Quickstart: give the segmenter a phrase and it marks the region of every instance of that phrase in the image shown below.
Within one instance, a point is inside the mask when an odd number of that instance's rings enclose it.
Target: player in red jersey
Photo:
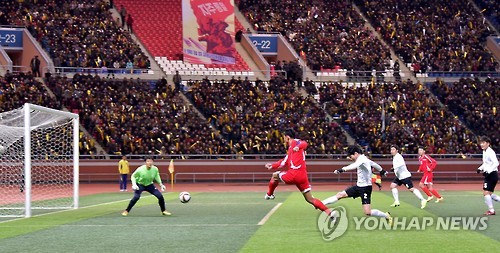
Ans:
[[[269,170],[271,169],[275,170],[288,169],[285,171],[277,171],[273,173],[269,185],[269,189],[265,197],[266,200],[275,199],[274,191],[278,185],[280,180],[287,184],[295,185],[301,192],[308,203],[312,204],[315,208],[325,212],[329,217],[332,213],[331,210],[326,207],[319,199],[313,197],[311,190],[311,186],[308,180],[305,158],[305,150],[308,145],[305,141],[299,139],[295,139],[291,136],[295,136],[293,129],[287,129],[284,133],[284,141],[289,145],[286,157],[274,163],[268,163],[264,166]]]
[[[423,147],[419,147],[418,151],[419,157],[419,161],[420,165],[417,172],[423,172],[422,178],[419,184],[419,186],[425,193],[428,196],[427,201],[432,200],[436,195],[437,200],[434,202],[439,203],[445,199],[436,191],[438,190],[433,189],[433,171],[437,164],[436,160],[431,157],[427,155],[425,150]]]

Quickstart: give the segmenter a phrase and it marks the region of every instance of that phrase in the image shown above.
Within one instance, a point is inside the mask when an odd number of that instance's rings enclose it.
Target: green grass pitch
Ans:
[[[81,197],[80,209],[41,214],[34,212],[34,217],[27,219],[0,219],[0,252],[192,252],[385,252],[500,252],[500,217],[492,216],[487,218],[487,229],[482,231],[460,229],[449,231],[430,226],[423,230],[396,230],[356,228],[353,219],[365,217],[359,199],[343,199],[330,207],[343,206],[347,211],[349,224],[346,233],[331,241],[324,241],[317,225],[319,212],[306,203],[299,192],[280,192],[278,188],[275,200],[264,201],[262,192],[192,192],[192,201],[186,204],[179,203],[176,192],[165,194],[167,209],[173,213],[171,217],[162,216],[155,198],[145,193],[127,217],[122,217],[121,212],[132,197],[131,193],[108,193]],[[411,193],[400,190],[401,206],[396,208],[388,207],[392,202],[391,192],[374,192],[372,196],[372,208],[390,212],[397,218],[428,217],[433,220],[442,217],[480,217],[485,210],[481,192],[451,191],[442,193],[446,200],[441,203],[430,202],[425,210],[420,208],[418,199]],[[316,192],[315,196],[321,199],[331,196],[335,192]],[[278,203],[282,203],[262,225],[263,219]]]

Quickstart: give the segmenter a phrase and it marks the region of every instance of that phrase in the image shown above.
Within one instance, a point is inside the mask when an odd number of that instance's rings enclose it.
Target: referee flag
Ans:
[[[174,185],[174,166],[173,159],[171,159],[168,169],[169,172],[171,177],[171,188],[173,191]]]

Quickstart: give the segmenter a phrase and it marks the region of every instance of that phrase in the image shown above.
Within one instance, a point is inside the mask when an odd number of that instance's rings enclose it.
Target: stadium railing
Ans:
[[[205,154],[135,154],[129,154],[126,156],[130,159],[142,159],[149,157],[158,160],[168,160],[172,159],[179,160],[199,160],[203,159],[210,160],[248,160],[271,159],[279,159],[283,158],[284,154],[219,154],[217,155]],[[432,154],[432,158],[443,159],[455,158],[466,159],[481,159],[482,154]],[[346,154],[307,154],[306,159],[322,160],[341,159],[346,159]],[[392,159],[391,154],[369,154],[368,157],[375,159]],[[80,155],[80,159],[106,159],[106,156],[102,155]],[[115,154],[113,155],[108,155],[109,159],[121,159],[122,154]],[[402,154],[406,158],[418,158],[418,154]],[[496,156],[500,158],[500,153]]]
[[[190,173],[180,172],[174,174],[174,183],[183,182],[197,183],[202,182],[220,182],[224,183],[233,182],[250,182],[254,183],[259,182],[268,181],[270,177],[270,172],[198,172]],[[483,179],[482,174],[477,174],[476,172],[454,171],[436,171],[434,174],[434,180],[441,182],[458,182],[479,181]],[[348,182],[355,182],[357,178],[356,172],[350,172],[337,175],[330,172],[308,172],[308,177],[310,182],[322,182],[326,181],[335,183]],[[392,181],[394,175],[390,175],[382,180],[384,181]],[[166,173],[162,178],[168,178]]]
[[[164,179],[171,177],[167,175],[170,164],[175,164],[175,182],[206,182],[210,181],[217,182],[260,182],[268,180],[271,172],[263,167],[266,163],[279,161],[284,155],[270,155],[252,159],[187,159],[171,156],[166,159],[155,158],[155,164],[160,170]],[[432,155],[438,162],[438,167],[435,172],[435,178],[440,181],[460,182],[467,181],[476,181],[482,178],[482,174],[477,174],[476,170],[482,162],[480,154],[465,158],[442,158]],[[315,159],[308,155],[307,160],[308,173],[311,181],[348,182],[355,180],[356,176],[353,172],[343,173],[339,175],[333,174],[333,170],[345,166],[351,162],[341,155],[336,158],[325,158]],[[113,157],[113,159],[92,159],[80,160],[80,179],[82,183],[109,182],[115,182],[119,179],[116,172],[117,164],[121,157]],[[392,165],[392,160],[389,155],[383,155],[371,158],[389,172]],[[416,153],[415,155],[404,155],[408,169],[413,173],[417,171],[419,164]],[[130,155],[128,159],[132,170],[145,163],[143,157]],[[416,173],[414,177],[419,177],[422,173]],[[386,180],[394,177],[390,175]]]
[[[326,81],[341,81],[359,83],[386,82],[391,82],[405,80],[411,78],[415,78],[423,82],[431,82],[439,78],[449,82],[457,81],[462,78],[477,78],[481,79],[492,78],[500,78],[500,72],[488,71],[477,71],[473,72],[455,71],[434,71],[428,72],[400,71],[389,70],[379,71],[355,71],[344,69],[323,69],[320,71],[309,71],[305,73],[305,77],[310,76],[314,76],[316,80],[321,82]]]
[[[260,182],[265,182],[269,180],[270,176],[270,172],[224,172],[179,172],[174,174],[174,183],[191,183],[214,182],[226,183],[237,182],[249,182],[253,183]],[[442,183],[447,182],[455,182],[457,183],[473,181],[479,181],[483,179],[482,174],[477,174],[476,172],[454,171],[436,171],[434,174],[434,179]],[[308,172],[309,182],[330,182],[334,183],[351,182],[356,182],[356,172],[350,172],[336,175],[331,172]],[[120,181],[116,173],[80,173],[80,183],[117,182]],[[166,173],[161,173],[161,178],[166,180],[170,179],[170,175]],[[391,181],[394,177],[390,175],[382,180],[384,181]]]

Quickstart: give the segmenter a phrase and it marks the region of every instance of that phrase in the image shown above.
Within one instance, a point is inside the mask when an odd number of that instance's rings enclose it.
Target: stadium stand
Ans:
[[[64,104],[71,110],[78,110],[81,117],[81,123],[104,148],[108,154],[142,154],[165,155],[173,153],[178,154],[231,154],[230,148],[225,141],[212,131],[210,126],[193,110],[169,87],[163,86],[158,82],[153,82],[137,79],[102,79],[97,76],[83,75],[76,74],[71,80],[63,77],[54,77],[54,85],[61,85],[62,95]]]
[[[354,2],[359,6],[363,13],[380,33],[383,39],[394,48],[395,53],[408,64],[413,64],[419,69],[415,72],[442,71],[497,71],[498,63],[484,47],[487,36],[495,33],[484,23],[481,14],[477,12],[470,1],[462,0],[458,1],[454,0],[433,1],[417,0],[406,0],[402,1],[396,0],[369,1],[355,0]]]
[[[482,14],[490,21],[497,31],[500,31],[500,15],[499,17],[500,9],[500,2],[499,2],[495,0],[474,0],[474,2],[478,7],[481,11]]]
[[[287,38],[297,52],[304,56],[310,68],[317,71],[335,72],[338,70],[344,73],[348,70],[369,71],[375,70],[382,71],[389,67],[390,50],[381,43],[369,28],[365,27],[365,21],[354,9],[348,1],[321,0],[311,1],[304,0],[292,1],[286,1],[278,5],[270,1],[249,0],[240,2],[239,7],[249,21],[254,25],[256,31],[279,32]]]
[[[32,103],[51,108],[60,110],[63,109],[63,105],[55,98],[48,95],[44,85],[38,81],[29,73],[12,73],[8,72],[3,76],[0,75],[0,112],[8,111],[22,107],[26,103]],[[95,155],[96,151],[95,142],[90,138],[89,138],[80,131],[80,155]]]
[[[94,139],[110,154],[198,155],[203,154],[281,154],[285,152],[278,129],[294,127],[299,136],[310,141],[309,154],[341,154],[348,142],[342,127],[371,153],[388,153],[390,143],[400,145],[406,153],[416,153],[417,145],[427,145],[430,153],[477,153],[476,135],[496,133],[498,128],[498,101],[498,78],[485,80],[464,79],[452,84],[438,81],[428,86],[410,80],[387,83],[372,77],[372,70],[383,70],[394,67],[389,48],[383,45],[349,1],[317,0],[286,1],[276,7],[268,1],[239,1],[240,8],[258,31],[281,31],[313,69],[351,78],[352,69],[366,71],[368,79],[361,83],[354,77],[346,82],[323,82],[317,87],[314,80],[305,80],[304,86],[309,95],[303,95],[291,79],[285,80],[276,75],[272,80],[250,82],[244,75],[252,72],[242,71],[243,77],[236,77],[240,69],[248,69],[243,60],[232,68],[187,64],[181,58],[182,48],[181,1],[142,1],[120,0],[114,2],[118,10],[121,4],[135,18],[134,33],[168,75],[178,70],[187,75],[212,76],[211,80],[188,81],[184,94],[173,93],[166,80],[119,79],[77,74],[70,79],[57,74],[45,81],[56,98],[48,96],[42,83],[27,74],[11,72],[0,78],[0,111],[10,110],[28,102],[79,113],[84,127],[93,137],[82,136],[81,154],[95,155]],[[386,41],[413,69],[420,73],[431,70],[498,71],[498,64],[482,46],[489,29],[482,22],[482,16],[463,1],[402,1],[383,0],[382,5],[360,0],[356,3]],[[0,10],[8,15],[7,24],[26,26],[52,58],[56,66],[79,67],[112,66],[116,61],[123,67],[131,60],[135,68],[148,67],[147,56],[120,24],[114,21],[106,1],[92,0],[75,1],[71,0],[58,1],[40,0],[1,3]],[[275,65],[294,77],[303,75],[294,71],[292,62]],[[401,9],[401,13],[389,11],[396,6]],[[237,29],[244,29],[236,19]],[[438,10],[439,19],[432,18]],[[498,143],[498,133],[492,136]],[[317,95],[320,105],[313,100]],[[429,87],[440,100],[431,94]],[[420,7],[422,11],[411,12]]]
[[[273,78],[268,82],[257,81],[253,83],[247,79],[233,78],[229,80],[219,80],[211,81],[207,79],[188,82],[190,89],[188,96],[192,102],[204,115],[236,149],[241,154],[277,154],[287,152],[282,144],[281,133],[276,131],[288,128],[294,128],[298,134],[297,138],[302,138],[309,141],[308,152],[316,154],[341,154],[347,144],[346,137],[337,123],[328,119],[323,110],[315,104],[312,97],[303,98],[291,82],[278,77]]]
[[[134,16],[135,23],[134,28],[136,36],[140,39],[152,56],[157,57],[167,57],[168,60],[176,61],[183,60],[182,35],[182,1],[176,0],[149,0],[146,5],[144,1],[126,0],[114,1],[116,6],[124,6],[126,10]],[[236,55],[236,64],[232,65],[216,65],[208,64],[205,68],[224,68],[235,71],[248,71],[249,67],[237,52]],[[242,29],[241,25],[236,19],[235,26],[235,30]]]
[[[178,70],[180,75],[199,76],[253,76],[256,74],[252,71],[236,71],[225,68],[218,65],[213,65],[195,64],[187,63],[181,60],[170,60],[166,57],[155,57],[156,62],[157,62],[162,70],[168,75],[173,75]],[[214,66],[212,67],[206,67],[208,66]]]
[[[484,81],[477,79],[464,78],[455,83],[448,83],[438,80],[429,85],[431,90],[440,100],[444,104],[455,114],[469,126],[477,135],[486,135],[490,137],[494,146],[498,147],[500,136],[498,130],[500,127],[500,115],[498,111],[500,106],[499,100],[500,94],[499,84],[500,78],[489,78]]]
[[[0,12],[9,13],[7,20],[10,25],[25,26],[49,54],[53,60],[55,67],[67,67],[98,68],[102,67],[113,68],[113,63],[118,61],[120,68],[125,68],[128,61],[132,63],[134,68],[146,69],[150,67],[148,57],[143,53],[138,45],[131,39],[130,34],[115,23],[109,11],[109,7],[106,1],[93,0],[81,1],[63,0],[56,3],[52,1],[4,1],[0,7]]]
[[[376,83],[363,86],[348,86],[338,82],[323,83],[319,89],[320,100],[326,111],[341,118],[344,125],[353,135],[359,143],[372,153],[378,154],[389,152],[391,144],[397,144],[407,153],[417,153],[418,146],[427,146],[430,152],[438,154],[463,154],[474,153],[477,148],[475,141],[475,136],[465,125],[443,106],[439,102],[427,89],[424,85],[407,80],[402,82],[390,83]]]

